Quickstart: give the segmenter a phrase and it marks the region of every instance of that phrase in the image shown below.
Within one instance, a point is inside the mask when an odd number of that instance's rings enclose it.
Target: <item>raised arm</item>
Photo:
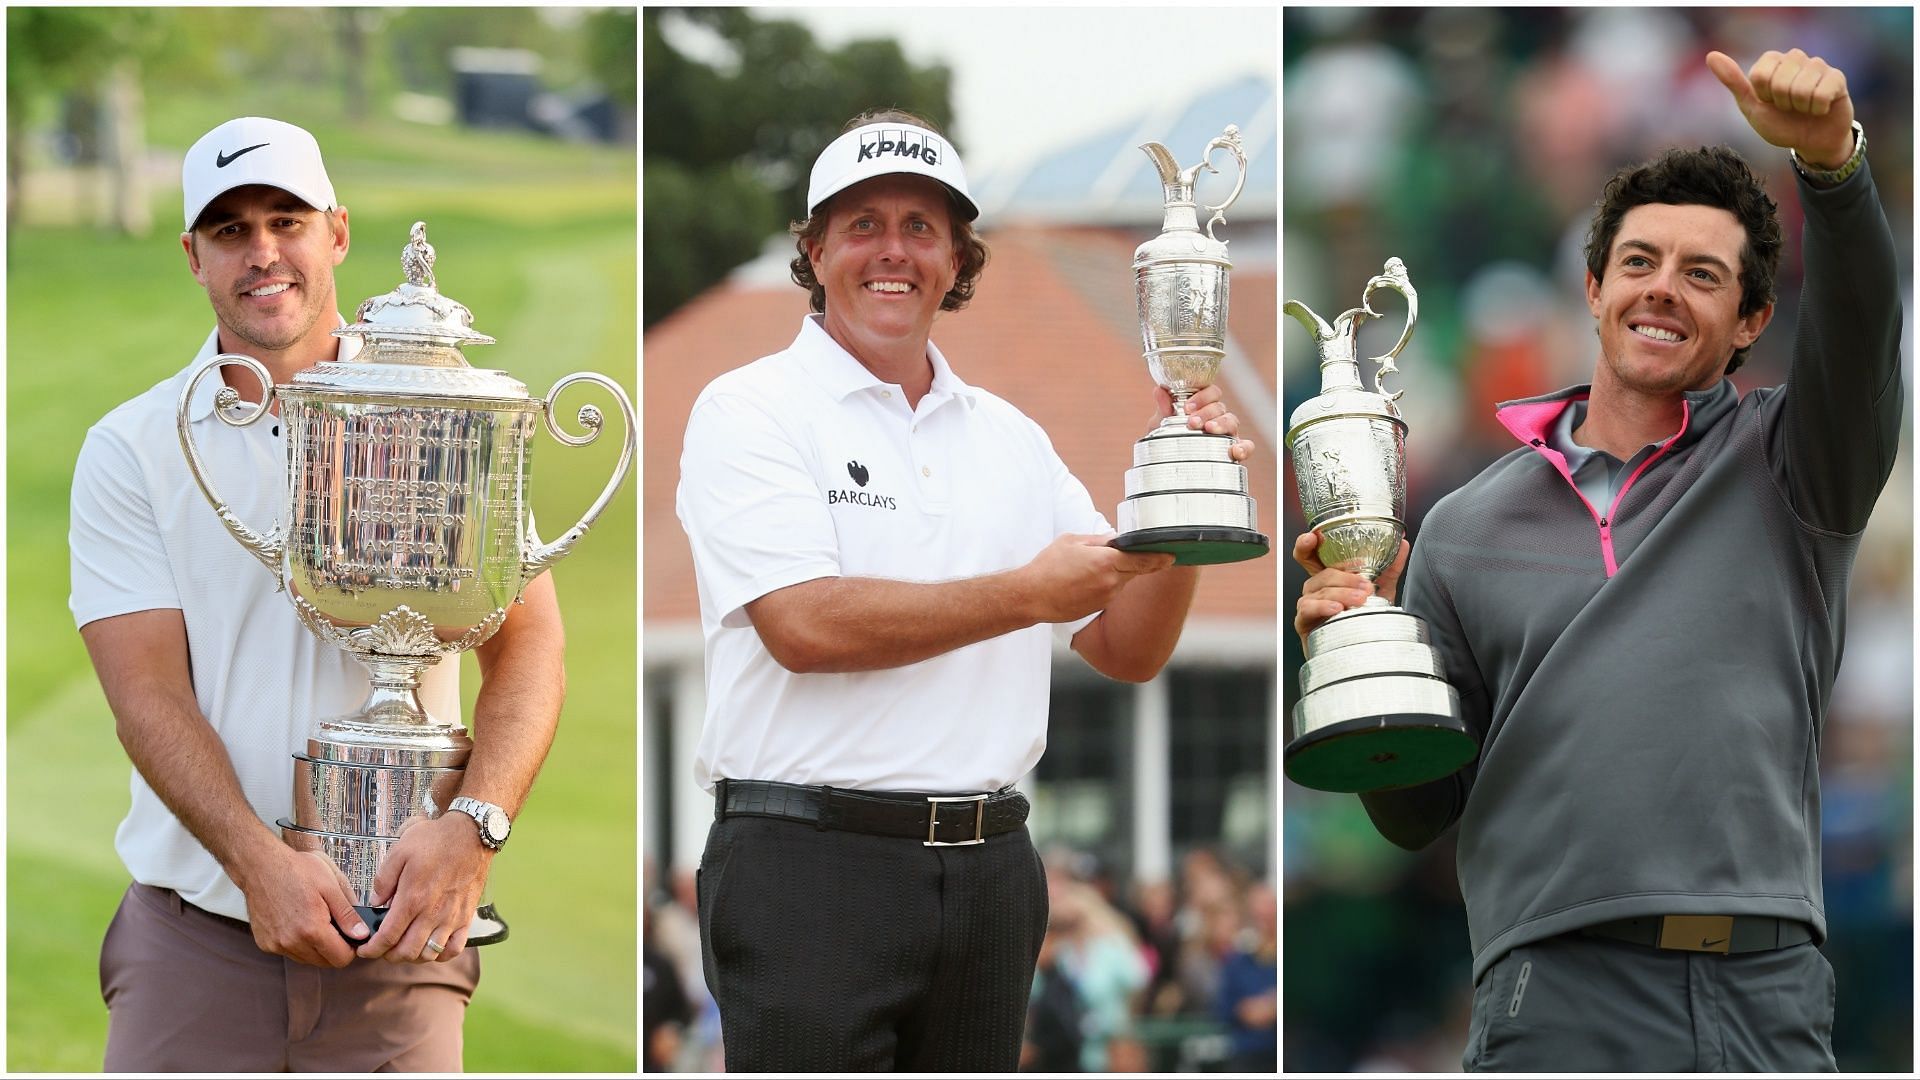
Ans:
[[[245,895],[254,941],[263,950],[309,964],[344,968],[355,954],[334,925],[360,938],[367,932],[354,912],[345,876],[320,854],[295,852],[255,812],[247,800],[223,743],[199,709],[192,684],[184,618],[179,609],[155,609],[90,621],[80,631],[115,719],[119,739],[144,780],[196,839],[210,852]]]
[[[1815,527],[1850,533],[1862,529],[1892,468],[1905,394],[1900,377],[1901,286],[1893,239],[1865,160],[1839,183],[1796,171],[1805,220],[1803,231],[1804,283],[1787,393],[1771,456],[1774,471],[1801,517]],[[1774,145],[1792,149],[1804,170],[1820,173],[1846,172],[1855,153],[1854,112],[1844,73],[1798,49],[1764,53],[1747,73],[1723,53],[1710,53],[1707,62],[1758,134]]]

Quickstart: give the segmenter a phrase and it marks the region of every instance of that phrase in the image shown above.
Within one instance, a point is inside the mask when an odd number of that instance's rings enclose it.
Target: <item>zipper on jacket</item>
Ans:
[[[1679,430],[1671,436],[1633,472],[1621,486],[1604,516],[1585,496],[1573,480],[1564,456],[1547,446],[1543,437],[1528,440],[1533,449],[1552,464],[1573,490],[1596,523],[1606,577],[1610,579],[1618,570],[1612,538],[1613,522],[1624,496],[1641,475],[1685,434],[1690,420],[1690,403],[1682,399],[1683,416]]]

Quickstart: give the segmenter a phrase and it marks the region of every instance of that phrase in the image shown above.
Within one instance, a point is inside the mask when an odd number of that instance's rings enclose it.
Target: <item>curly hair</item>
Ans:
[[[1740,256],[1739,280],[1742,292],[1738,313],[1742,318],[1775,301],[1775,278],[1782,250],[1782,230],[1776,205],[1746,162],[1727,146],[1714,146],[1695,150],[1671,149],[1651,161],[1621,169],[1607,181],[1588,232],[1585,249],[1587,267],[1597,281],[1603,280],[1608,254],[1626,213],[1636,206],[1648,204],[1702,205],[1730,211],[1741,225],[1747,238]],[[1724,372],[1730,375],[1745,363],[1749,349],[1744,347],[1734,351]]]
[[[954,246],[961,260],[955,283],[942,299],[940,311],[961,310],[972,299],[977,281],[988,260],[988,247],[979,237],[949,189],[943,183],[942,190],[946,193],[953,230]],[[803,221],[790,223],[789,230],[796,239],[797,256],[789,263],[792,281],[810,291],[810,309],[817,313],[825,311],[826,294],[814,271],[807,249],[824,235],[832,202],[831,198]],[[898,123],[920,127],[936,134],[945,135],[935,125],[912,113],[896,108],[868,110],[851,119],[843,126],[841,134],[872,123]]]

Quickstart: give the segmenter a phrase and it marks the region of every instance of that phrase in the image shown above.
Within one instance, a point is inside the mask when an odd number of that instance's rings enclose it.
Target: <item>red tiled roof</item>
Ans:
[[[963,379],[1007,399],[1041,424],[1068,466],[1085,484],[1111,521],[1133,444],[1152,423],[1151,382],[1142,358],[1133,301],[1131,257],[1139,238],[1108,229],[1034,228],[996,230],[989,238],[993,254],[969,308],[937,317],[932,336]],[[806,310],[806,295],[798,287],[721,284],[657,324],[644,338],[643,468],[644,606],[647,621],[698,619],[690,552],[673,508],[684,422],[700,389],[717,374],[787,346]],[[1236,270],[1229,312],[1233,335],[1260,379],[1258,387],[1226,386],[1229,403],[1255,393],[1276,409],[1275,274]],[[1194,615],[1271,621],[1276,615],[1276,553],[1266,558],[1204,569]],[[1275,445],[1242,427],[1259,445],[1248,464],[1263,531],[1275,536],[1278,502]]]

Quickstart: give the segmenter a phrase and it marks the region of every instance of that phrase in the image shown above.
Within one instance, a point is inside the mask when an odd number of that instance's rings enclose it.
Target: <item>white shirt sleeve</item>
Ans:
[[[119,438],[94,429],[86,437],[76,463],[71,496],[70,534],[70,608],[78,627],[100,619],[145,610],[181,607],[178,589],[162,543],[138,455]]]
[[[750,625],[744,605],[779,588],[841,573],[837,535],[823,496],[794,437],[761,407],[737,395],[719,394],[696,401],[685,436],[675,509],[690,540],[699,592],[712,603],[723,627],[740,628]]]

